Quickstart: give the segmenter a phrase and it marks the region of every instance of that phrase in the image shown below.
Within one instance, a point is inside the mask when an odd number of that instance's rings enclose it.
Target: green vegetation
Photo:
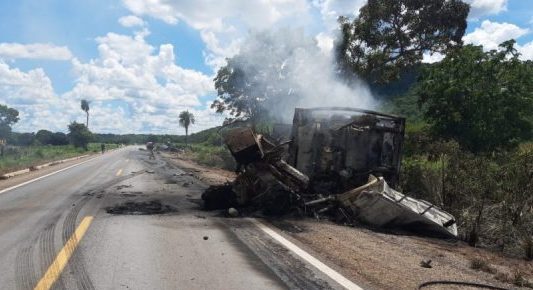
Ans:
[[[7,139],[11,133],[11,126],[16,123],[19,119],[18,115],[20,115],[18,111],[12,108],[10,108],[4,105],[0,104],[0,157],[4,157],[4,152]]]
[[[406,136],[399,189],[407,194],[430,201],[453,214],[457,219],[461,238],[473,246],[485,246],[507,253],[533,259],[533,183],[533,62],[521,60],[512,40],[502,43],[499,49],[486,52],[481,46],[462,46],[461,39],[465,29],[468,6],[460,1],[413,1],[407,4],[402,1],[371,0],[361,10],[358,17],[352,20],[341,18],[340,23],[343,34],[336,48],[338,66],[346,78],[361,77],[369,82],[374,93],[384,100],[382,110],[407,117]],[[421,64],[422,52],[439,52],[446,55],[442,61],[432,64]],[[445,24],[450,30],[437,28]],[[408,5],[402,11],[397,5]],[[426,34],[430,37],[412,37]],[[430,17],[419,17],[427,13]],[[442,9],[443,13],[433,14]],[[447,19],[440,21],[441,16]]]
[[[372,85],[378,83],[388,83],[399,79],[405,71],[421,63],[425,53],[440,53],[444,54],[458,46],[462,45],[462,39],[467,26],[467,17],[470,9],[468,4],[458,0],[445,1],[441,0],[418,0],[412,1],[370,0],[359,10],[359,16],[352,20],[345,17],[340,17],[341,38],[338,42],[336,49],[337,59],[341,69],[347,76],[353,76],[354,73]]]
[[[0,174],[49,162],[92,153],[100,152],[100,143],[90,143],[87,147],[89,151],[88,152],[82,148],[77,148],[71,145],[51,146],[52,145],[38,146],[22,146],[8,147],[3,158],[0,158]],[[106,144],[106,150],[110,150],[118,147],[118,144]]]
[[[65,145],[69,144],[68,136],[62,132],[58,132],[54,133],[50,131],[46,130],[39,130],[35,135],[35,141],[39,143],[41,145]]]
[[[191,159],[202,165],[212,167],[219,168],[227,170],[232,171],[236,169],[236,164],[228,149],[224,146],[211,144],[206,142],[207,143],[202,143],[185,145],[184,143],[178,144],[177,143],[177,147],[183,149],[186,156]]]
[[[86,127],[89,128],[89,109],[90,111],[89,102],[87,100],[83,99],[81,101],[81,108],[86,114]]]
[[[84,148],[87,152],[88,148],[88,144],[92,139],[93,138],[92,134],[85,125],[80,123],[72,122],[68,127],[69,131],[68,136],[68,138],[71,144],[78,148]]]
[[[4,105],[0,104],[0,139],[4,139],[8,137],[8,136],[11,131],[11,126],[17,122],[18,122],[19,118],[19,113],[16,109],[10,108]]]
[[[189,143],[188,142],[187,137],[188,139],[188,132],[189,126],[195,123],[195,118],[193,114],[187,111],[182,111],[179,115],[179,125],[185,128],[185,144]]]
[[[531,63],[521,61],[512,41],[501,43],[499,51],[484,52],[482,47],[469,45],[448,54],[444,60],[424,69],[418,84],[415,89],[415,93],[419,98],[419,102],[425,106],[424,115],[434,133],[444,138],[453,138],[472,152],[491,151],[504,147],[511,148],[531,138],[533,125],[527,118],[531,118],[533,110],[533,67]]]
[[[461,238],[473,246],[484,246],[531,259],[533,251],[533,148],[533,62],[521,60],[512,40],[503,43],[499,49],[487,52],[481,47],[461,45],[470,6],[459,0],[401,1],[370,0],[361,10],[358,17],[352,20],[340,18],[341,37],[336,44],[336,59],[340,75],[348,84],[357,77],[368,80],[373,92],[385,101],[382,110],[406,116],[407,124],[401,178],[399,189],[407,194],[430,201],[453,214],[457,219]],[[219,97],[212,105],[220,112],[228,111],[235,118],[248,119],[254,123],[269,122],[265,104],[278,95],[291,96],[282,81],[269,83],[267,87],[258,79],[272,72],[249,69],[242,53],[228,60],[228,64],[218,71],[215,83]],[[206,163],[214,163],[213,155],[220,151],[212,150],[204,139],[201,148],[195,148],[200,158]],[[433,64],[421,64],[424,53],[441,53],[445,55],[444,60]],[[278,68],[281,64],[272,63],[272,68]]]
[[[513,254],[530,257],[533,216],[531,209],[533,198],[531,194],[533,165],[533,150],[529,149],[495,153],[490,155],[480,154],[475,155],[464,149],[456,141],[444,141],[428,137],[424,132],[410,132],[407,137],[405,154],[402,167],[400,190],[407,194],[430,201],[450,212],[457,218],[461,238],[473,246],[482,245]]]

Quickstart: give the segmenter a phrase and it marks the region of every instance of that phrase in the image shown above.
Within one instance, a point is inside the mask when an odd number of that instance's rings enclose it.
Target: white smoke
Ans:
[[[373,109],[378,105],[366,84],[359,80],[353,80],[348,84],[339,78],[332,56],[323,52],[318,46],[315,39],[306,35],[302,29],[281,29],[251,33],[247,40],[242,44],[240,52],[234,59],[243,73],[255,76],[254,83],[259,84],[255,86],[257,90],[254,95],[265,98],[263,105],[273,118],[290,123],[292,119],[294,108],[327,107],[333,106],[348,107],[354,107],[366,109]]]

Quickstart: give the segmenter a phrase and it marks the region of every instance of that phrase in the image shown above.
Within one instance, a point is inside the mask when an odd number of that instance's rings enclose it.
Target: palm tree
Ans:
[[[195,123],[195,119],[194,115],[187,110],[187,111],[182,111],[179,115],[179,125],[185,128],[186,135],[185,139],[186,147],[188,144],[188,129],[190,125]]]
[[[87,100],[83,99],[81,101],[81,109],[86,112],[86,126],[88,129],[89,117],[89,102]]]

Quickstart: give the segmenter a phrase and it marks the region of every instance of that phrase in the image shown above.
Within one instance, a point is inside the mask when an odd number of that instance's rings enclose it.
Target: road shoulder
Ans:
[[[518,272],[530,279],[533,275],[533,264],[524,260],[505,256],[500,253],[484,249],[473,248],[460,241],[448,241],[388,232],[379,232],[363,227],[348,227],[325,221],[318,221],[305,218],[301,219],[268,220],[277,232],[323,261],[348,278],[372,289],[390,289],[390,285],[395,285],[395,289],[415,289],[422,283],[435,280],[468,281],[510,288],[517,288],[509,283]],[[182,167],[185,171],[211,185],[221,184],[231,180],[231,172],[205,167],[172,154],[163,154],[165,158],[175,165]],[[495,270],[491,272],[472,269],[471,263],[475,260],[485,261]],[[431,260],[431,268],[422,267],[422,262]],[[431,289],[450,289],[446,287],[441,288],[435,287]],[[505,284],[502,280],[508,280]]]
[[[44,167],[42,167],[38,170],[32,170],[26,173],[9,178],[0,180],[0,190],[3,190],[44,176],[69,167],[86,161],[99,156],[97,153],[92,155],[88,155],[82,158],[69,160],[65,162],[55,164]],[[110,154],[109,152],[105,154]]]

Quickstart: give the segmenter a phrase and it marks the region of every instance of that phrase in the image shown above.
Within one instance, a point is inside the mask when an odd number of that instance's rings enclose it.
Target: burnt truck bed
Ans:
[[[368,178],[368,174],[383,176],[388,183],[394,187],[398,184],[405,125],[404,118],[372,111],[353,108],[326,107],[322,108],[303,109],[299,108],[295,109],[291,135],[292,142],[289,148],[289,163],[312,179],[327,176],[338,179],[338,188],[328,188],[329,191],[340,191],[364,184]]]

